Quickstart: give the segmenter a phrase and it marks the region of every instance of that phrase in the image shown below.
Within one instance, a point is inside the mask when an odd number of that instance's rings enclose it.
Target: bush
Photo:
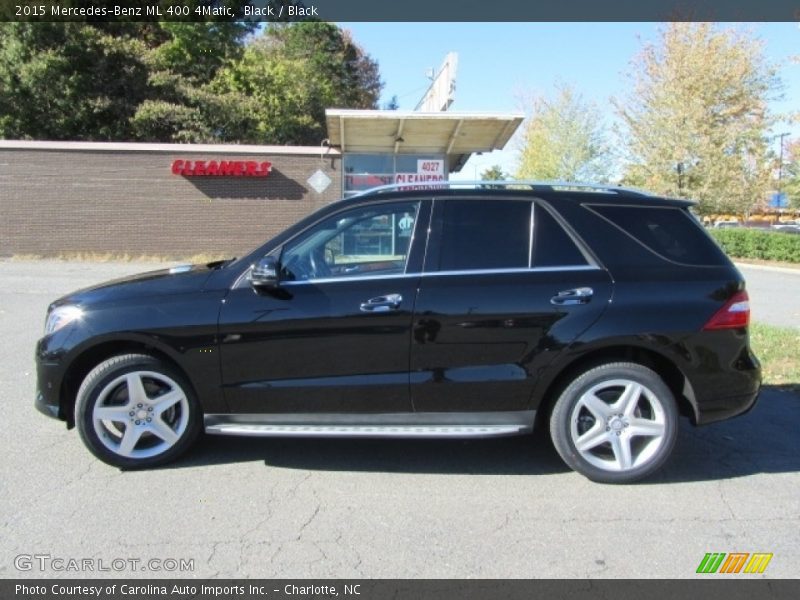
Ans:
[[[711,234],[722,247],[728,255],[736,258],[755,259],[800,263],[800,235],[770,231],[762,231],[750,229],[711,229]]]

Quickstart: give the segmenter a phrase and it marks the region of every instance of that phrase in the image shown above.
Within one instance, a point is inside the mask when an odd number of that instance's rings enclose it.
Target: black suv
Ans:
[[[45,334],[37,346],[39,410],[77,427],[85,444],[100,460],[124,468],[160,465],[184,453],[199,433],[257,436],[489,437],[528,433],[537,423],[549,427],[555,448],[570,467],[598,482],[628,482],[658,470],[672,452],[681,413],[697,426],[742,414],[754,405],[760,386],[760,367],[748,343],[749,304],[743,277],[690,213],[690,202],[656,197],[624,188],[513,183],[463,189],[449,183],[435,190],[376,190],[326,206],[241,259],[158,271],[75,292],[50,305]]]

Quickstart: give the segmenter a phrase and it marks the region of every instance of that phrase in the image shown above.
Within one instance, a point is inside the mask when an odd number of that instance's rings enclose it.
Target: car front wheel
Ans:
[[[626,483],[648,476],[662,466],[672,452],[678,430],[678,413],[675,399],[670,389],[654,371],[640,364],[619,362],[601,365],[583,372],[567,386],[558,399],[551,415],[550,430],[554,445],[562,458],[570,467],[594,481],[606,483]]]
[[[93,454],[106,463],[123,468],[152,467],[171,461],[185,451],[198,435],[200,429],[201,411],[191,388],[183,375],[165,363],[151,356],[138,354],[128,354],[111,358],[101,363],[86,376],[77,395],[75,409],[75,421],[83,442]]]

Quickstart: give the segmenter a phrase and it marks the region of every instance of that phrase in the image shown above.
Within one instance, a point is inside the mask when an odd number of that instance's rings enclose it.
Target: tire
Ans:
[[[153,467],[170,462],[185,452],[195,440],[201,428],[201,410],[191,386],[181,372],[151,356],[140,354],[126,354],[111,358],[98,365],[86,376],[78,391],[75,407],[75,421],[82,441],[95,456],[108,464],[126,469]]]
[[[626,483],[638,480],[652,474],[666,462],[674,448],[678,427],[678,411],[674,396],[669,388],[654,371],[637,363],[615,362],[593,367],[583,372],[566,387],[555,404],[550,421],[550,432],[554,446],[567,465],[593,481],[604,483]]]

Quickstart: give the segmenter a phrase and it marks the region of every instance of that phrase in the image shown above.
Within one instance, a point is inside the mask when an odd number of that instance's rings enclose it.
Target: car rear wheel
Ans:
[[[594,481],[608,483],[626,483],[646,477],[661,467],[672,452],[678,430],[678,413],[675,399],[670,389],[654,371],[640,364],[619,362],[601,365],[585,371],[568,385],[557,401],[551,416],[550,429],[553,442],[559,454],[570,467]]]
[[[103,362],[87,375],[78,392],[75,409],[75,421],[83,442],[95,456],[109,464],[124,468],[151,467],[171,461],[185,451],[198,435],[200,429],[201,411],[191,388],[183,375],[165,363],[151,356],[138,354],[129,354],[114,357]]]

